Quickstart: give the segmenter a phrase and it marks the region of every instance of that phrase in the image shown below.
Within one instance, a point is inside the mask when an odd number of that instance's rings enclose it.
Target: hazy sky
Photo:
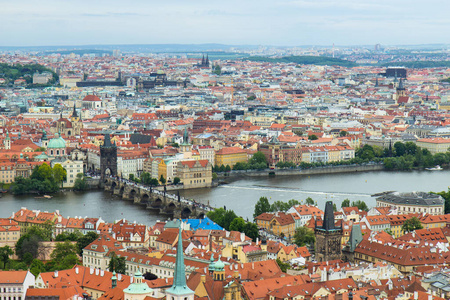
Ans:
[[[75,45],[100,44],[147,44],[170,43],[210,43],[268,45],[325,45],[392,44],[450,43],[450,1],[446,0],[247,0],[108,0],[0,0],[0,46]]]

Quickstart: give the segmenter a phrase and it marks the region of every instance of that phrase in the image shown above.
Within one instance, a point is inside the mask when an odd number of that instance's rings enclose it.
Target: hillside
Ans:
[[[14,65],[4,64],[6,63],[0,63],[0,78],[6,79],[6,84],[12,83],[17,79],[22,78],[26,80],[27,84],[32,84],[33,80],[33,74],[37,72],[41,73],[44,72],[49,72],[53,74],[53,79],[48,83],[51,84],[57,83],[59,79],[57,74],[48,68],[44,66],[37,64],[32,64],[22,65],[18,64]]]
[[[351,61],[344,60],[336,58],[329,57],[313,56],[289,56],[277,58],[272,58],[266,57],[257,56],[246,58],[246,60],[255,61],[278,63],[294,63],[306,65],[331,65],[338,66],[353,67],[358,65]]]

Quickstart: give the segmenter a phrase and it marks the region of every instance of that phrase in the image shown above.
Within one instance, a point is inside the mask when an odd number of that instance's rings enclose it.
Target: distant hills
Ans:
[[[258,56],[253,57],[245,58],[250,61],[256,61],[276,63],[294,63],[308,65],[334,65],[348,67],[353,67],[358,65],[354,62],[350,61],[336,58],[329,57],[315,56],[289,56],[277,58],[273,58]]]

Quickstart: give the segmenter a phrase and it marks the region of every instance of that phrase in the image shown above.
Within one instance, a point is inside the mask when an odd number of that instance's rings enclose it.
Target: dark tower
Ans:
[[[341,241],[343,232],[342,227],[337,227],[335,223],[333,205],[333,201],[327,201],[326,203],[323,221],[322,227],[316,224],[315,228],[316,244],[316,258],[319,262],[338,259],[341,259]]]
[[[100,162],[101,178],[104,179],[105,175],[117,176],[117,145],[111,143],[110,135],[105,133],[104,138],[104,142],[102,146],[100,146]],[[109,174],[106,173],[109,169]]]

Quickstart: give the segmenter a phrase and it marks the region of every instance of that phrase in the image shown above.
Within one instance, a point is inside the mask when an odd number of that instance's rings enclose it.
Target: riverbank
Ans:
[[[276,169],[254,170],[240,170],[228,172],[218,173],[218,178],[222,179],[231,178],[235,179],[247,177],[266,177],[289,176],[308,175],[331,174],[344,173],[363,172],[384,171],[385,169],[383,164],[369,163],[370,164],[352,165],[328,166],[306,169],[295,168],[293,169]]]

